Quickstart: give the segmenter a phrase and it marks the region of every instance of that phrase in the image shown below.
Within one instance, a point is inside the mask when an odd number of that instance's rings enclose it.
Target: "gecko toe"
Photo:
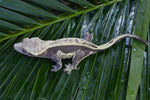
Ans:
[[[57,65],[52,65],[53,69],[51,69],[51,71],[56,72],[60,69]]]
[[[79,70],[81,68],[78,67],[76,67],[72,69],[76,70]]]
[[[67,72],[67,74],[70,74],[73,69],[73,66],[69,63],[70,64],[65,64],[66,69],[65,67],[64,71]]]
[[[65,67],[64,71],[68,73],[66,74],[70,74],[72,70],[78,70],[80,69],[76,67],[69,63],[70,64],[65,64],[66,69]]]

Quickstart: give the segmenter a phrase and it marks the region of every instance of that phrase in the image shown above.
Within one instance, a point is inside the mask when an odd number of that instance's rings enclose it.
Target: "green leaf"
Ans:
[[[129,100],[132,93],[134,94],[132,100],[139,99],[149,100],[149,87],[150,89],[149,80],[150,75],[149,72],[149,47],[145,49],[145,45],[136,40],[133,40],[133,47],[132,42],[129,38],[121,40],[109,49],[90,56],[84,59],[78,66],[80,70],[73,70],[69,76],[63,70],[65,66],[64,65],[70,63],[71,59],[62,60],[64,67],[57,72],[51,72],[50,70],[52,65],[55,65],[55,62],[49,59],[30,57],[16,52],[13,47],[14,44],[20,42],[27,37],[31,38],[34,37],[38,37],[43,40],[54,40],[62,38],[74,37],[81,38],[86,31],[94,34],[92,42],[97,45],[103,44],[109,41],[118,35],[127,33],[131,34],[135,34],[145,39],[146,40],[148,25],[150,17],[148,9],[149,2],[148,0],[142,1],[138,0],[125,0],[121,1],[117,0],[43,0],[1,0],[0,3],[0,100],[57,100],[55,99],[61,100],[62,98],[66,100]],[[134,52],[134,48],[140,52]],[[134,92],[129,91],[133,88]],[[133,82],[132,80],[136,80],[138,82]],[[138,62],[134,61],[139,58]],[[141,57],[137,57],[140,53]],[[140,91],[137,93],[138,87]],[[150,41],[149,36],[147,41]]]
[[[42,8],[34,6],[33,5],[20,0],[12,0],[14,1],[10,0],[3,0],[0,2],[1,6],[12,10],[17,11],[21,13],[29,14],[30,15],[42,17],[45,16],[49,17],[56,18],[56,16],[54,14],[44,10]]]
[[[7,36],[9,35],[1,32],[0,31],[0,36]]]
[[[0,20],[0,23],[1,29],[7,30],[5,29],[8,28],[6,29],[10,28],[8,29],[19,30],[24,30],[24,29],[18,26],[3,20]]]
[[[68,0],[70,1],[80,5],[85,6],[93,7],[94,5],[91,3],[85,0]]]
[[[150,99],[149,93],[150,95],[150,89],[149,91],[150,87],[149,89],[150,85],[149,82],[150,84],[149,76],[150,78],[149,72],[150,74],[149,69],[150,71],[150,25],[149,25],[148,38],[148,54],[147,52],[148,58],[148,62],[147,75],[147,81],[148,85],[147,83],[148,91],[147,89],[148,94],[147,92],[147,98]]]
[[[27,24],[25,23],[36,24],[41,24],[37,22],[32,19],[27,17],[15,12],[8,10],[9,9],[0,8],[1,13],[0,11],[0,17],[1,19],[5,19],[9,21],[11,21],[16,23]]]
[[[61,3],[56,0],[31,0],[43,6],[50,7],[52,9],[65,12],[74,12],[75,14],[75,11],[71,8],[62,3]]]
[[[141,78],[142,70],[142,68],[144,73],[145,67],[143,70],[143,62],[144,56],[143,56],[145,48],[145,45],[138,42],[134,42],[133,40],[133,45],[132,50],[130,67],[129,80],[128,84],[127,93],[126,99],[129,100],[135,100],[136,98],[136,97],[138,90]],[[140,36],[144,39],[148,38],[147,37],[148,29],[149,25],[150,17],[149,18],[150,12],[146,9],[150,9],[150,1],[148,0],[144,0],[146,1],[137,1],[140,3],[136,6],[138,6],[137,13],[135,29],[135,34]],[[133,84],[133,83],[137,83],[138,84]],[[146,78],[146,75],[145,76]]]

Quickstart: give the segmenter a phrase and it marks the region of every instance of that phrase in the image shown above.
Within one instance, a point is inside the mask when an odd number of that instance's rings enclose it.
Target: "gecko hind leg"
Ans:
[[[86,51],[80,50],[78,51],[74,54],[74,56],[72,62],[72,64],[68,63],[70,64],[64,65],[67,67],[63,70],[67,72],[67,74],[71,74],[69,73],[73,70],[79,70],[79,68],[77,66],[82,60],[91,54],[90,52],[92,51]]]
[[[53,69],[50,70],[56,72],[62,68],[62,63],[61,58],[57,58],[53,60],[56,62],[56,65],[52,65]]]
[[[93,38],[93,32],[91,35],[89,32],[85,32],[83,35],[83,39],[87,40],[87,41],[91,42]]]

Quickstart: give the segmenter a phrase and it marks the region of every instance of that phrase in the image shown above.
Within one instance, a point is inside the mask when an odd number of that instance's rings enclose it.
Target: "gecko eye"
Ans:
[[[34,56],[30,53],[26,51],[28,50],[22,48],[22,53],[28,55],[28,56],[32,56],[32,57]]]
[[[24,53],[26,53],[28,52],[24,49],[22,49],[23,54]]]

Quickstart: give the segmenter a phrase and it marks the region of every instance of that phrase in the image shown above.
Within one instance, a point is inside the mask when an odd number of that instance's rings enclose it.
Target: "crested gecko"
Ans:
[[[148,42],[145,40],[135,35],[128,34],[124,34],[117,37],[104,44],[100,45],[99,46],[92,43],[91,44],[92,37],[93,39],[93,34],[88,34],[90,33],[86,32],[83,39],[79,38],[66,38],[55,40],[50,40],[46,41],[42,40],[37,37],[31,38],[25,38],[22,42],[14,44],[14,49],[19,52],[28,56],[34,57],[47,58],[52,60],[56,62],[56,65],[52,65],[53,69],[50,70],[56,72],[62,68],[62,59],[72,58],[72,64],[69,64],[71,63],[65,65],[66,68],[63,70],[66,71],[68,75],[73,70],[79,70],[79,68],[77,66],[82,60],[90,55],[107,49],[114,45],[118,40],[128,37],[134,38],[148,45]]]

